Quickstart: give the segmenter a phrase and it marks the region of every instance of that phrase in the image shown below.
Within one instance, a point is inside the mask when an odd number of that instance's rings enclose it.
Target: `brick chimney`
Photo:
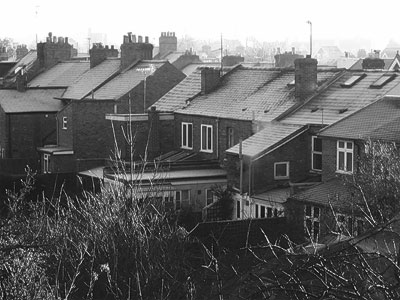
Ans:
[[[160,146],[160,134],[159,119],[159,115],[157,111],[155,106],[152,106],[148,113],[149,118],[148,119],[148,126],[149,130],[148,139],[148,157],[150,160],[157,156],[159,156],[161,147]]]
[[[175,32],[162,32],[160,37],[159,38],[159,55],[161,58],[165,55],[171,52],[177,51],[177,37],[175,36]]]
[[[296,97],[300,98],[300,100],[304,100],[308,96],[312,94],[318,87],[317,82],[317,60],[310,57],[310,55],[307,55],[306,58],[302,58],[294,60],[295,70],[295,93]]]
[[[136,42],[136,36],[129,32],[128,35],[124,35],[123,39],[123,43],[121,46],[121,69],[125,69],[135,61],[138,60],[152,60],[153,45],[149,43],[148,37],[145,37],[144,43],[142,36],[138,36],[138,42]]]
[[[90,49],[90,68],[92,68],[96,66],[105,60],[106,58],[111,57],[118,57],[118,50],[114,48],[113,44],[110,48],[107,44],[105,47],[100,43],[94,43],[92,47],[92,49]]]
[[[216,88],[219,85],[220,81],[220,71],[219,69],[209,68],[210,67],[206,67],[201,70],[201,90],[202,94],[206,94],[210,92]]]
[[[237,55],[227,55],[222,58],[222,65],[225,66],[233,66],[241,63],[244,62],[244,57]]]
[[[19,60],[26,55],[29,51],[27,48],[27,46],[23,44],[24,45],[18,45],[16,50],[16,54],[17,60]]]
[[[385,65],[385,63],[383,59],[375,57],[367,57],[369,58],[364,58],[362,62],[362,68],[365,69],[377,69],[381,70],[384,69]]]
[[[46,39],[46,42],[37,44],[37,56],[39,60],[40,67],[44,68],[48,68],[54,65],[60,61],[67,60],[71,59],[72,55],[72,46],[68,42],[68,38],[63,38],[61,37],[57,39],[54,35],[53,37],[51,31]]]
[[[27,81],[27,76],[24,70],[25,69],[21,69],[17,74],[16,79],[16,87],[17,91],[21,92],[25,92],[26,91]]]

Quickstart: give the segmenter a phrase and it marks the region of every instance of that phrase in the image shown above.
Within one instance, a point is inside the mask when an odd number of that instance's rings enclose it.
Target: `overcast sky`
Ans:
[[[162,31],[175,31],[178,38],[188,35],[198,39],[212,40],[219,39],[221,32],[225,38],[243,40],[247,37],[253,36],[262,41],[287,40],[292,41],[308,41],[310,28],[306,21],[311,19],[314,39],[350,39],[367,38],[371,40],[371,46],[377,49],[383,49],[390,39],[400,42],[397,15],[400,2],[393,0],[374,1],[344,0],[320,1],[314,0],[241,0],[200,0],[196,1],[180,0],[113,0],[105,1],[71,0],[67,1],[49,0],[20,0],[1,3],[2,19],[0,38],[11,37],[17,42],[31,44],[37,34],[39,41],[44,39],[50,31],[56,36],[67,36],[81,43],[87,40],[89,27],[92,32],[106,33],[108,44],[121,45],[122,36],[128,32],[138,35],[149,36],[151,42],[158,44],[158,37]]]

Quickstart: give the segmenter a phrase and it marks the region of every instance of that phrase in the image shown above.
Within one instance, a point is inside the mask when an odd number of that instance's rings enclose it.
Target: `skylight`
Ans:
[[[381,88],[396,77],[396,74],[384,74],[372,84],[371,83],[370,88],[377,88],[377,89]]]
[[[293,80],[287,84],[288,87],[292,87],[295,86],[295,80]]]
[[[360,74],[356,74],[352,76],[345,82],[341,84],[342,87],[349,88],[353,86],[358,82],[363,79],[366,75],[367,74],[364,73]]]

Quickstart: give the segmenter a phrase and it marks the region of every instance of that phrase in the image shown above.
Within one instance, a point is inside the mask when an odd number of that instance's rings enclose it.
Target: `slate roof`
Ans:
[[[90,61],[67,61],[65,62],[61,62],[57,64],[48,70],[40,74],[31,81],[28,85],[30,87],[63,87],[67,88],[78,78],[84,73],[89,70],[90,66]]]
[[[196,115],[243,120],[271,121],[283,112],[297,103],[294,93],[294,86],[287,86],[294,78],[294,71],[290,70],[251,68],[247,68],[239,66],[221,77],[221,82],[218,88],[209,94],[197,96],[187,105],[175,112],[188,115]],[[337,71],[318,71],[318,81],[320,84],[337,74]]]
[[[282,124],[275,122],[265,123],[265,128],[243,141],[242,146],[242,154],[250,157],[254,157],[260,154],[265,154],[274,149],[280,146],[292,137],[307,130],[307,127],[304,127],[296,125],[290,125]],[[239,154],[239,143],[231,148],[225,151],[232,154]]]
[[[206,63],[208,62],[205,62],[201,63],[193,63],[189,64],[186,66],[181,70],[184,74],[188,76],[194,72],[197,68],[202,67],[207,67],[216,68],[220,69],[221,63],[216,62],[212,62]]]
[[[145,76],[149,76],[153,74],[156,70],[166,64],[168,62],[164,61],[142,61],[140,62],[132,68],[118,75],[98,89],[94,93],[94,98],[98,100],[109,100],[111,99],[116,100],[126,94],[142,81],[144,80]],[[142,71],[146,69],[146,73]],[[89,95],[88,98],[92,98]]]
[[[29,69],[37,59],[37,51],[35,50],[30,50],[26,55],[21,58],[13,68],[11,68],[6,76],[7,77],[13,77],[15,73],[15,70],[20,67],[25,66],[28,71]]]
[[[335,81],[327,88],[322,91],[292,113],[286,116],[280,116],[278,119],[285,123],[292,124],[332,124],[338,121],[364,107],[374,102],[383,96],[394,87],[400,83],[400,76],[396,76],[393,80],[389,82],[380,88],[370,88],[370,85],[387,72],[383,71],[362,71],[367,75],[351,87],[342,87],[341,85],[354,75],[362,73],[359,71],[351,71],[347,70]]]
[[[100,64],[90,69],[84,73],[67,89],[62,98],[67,99],[73,99],[78,100],[82,99],[88,95],[94,90],[119,71],[120,63],[119,59],[108,58]]]
[[[314,204],[322,206],[330,206],[331,204],[335,207],[342,208],[347,208],[351,207],[352,203],[351,198],[351,192],[345,185],[341,178],[335,178],[320,183],[313,186],[308,189],[302,191],[291,196],[290,195],[290,199]]]
[[[201,92],[201,70],[197,69],[190,75],[184,79],[156,102],[152,106],[156,107],[158,111],[163,112],[172,112],[185,106],[186,106],[186,100],[192,98]]]
[[[19,92],[15,90],[0,90],[0,105],[6,113],[18,113],[41,112],[56,112],[60,110],[63,106],[62,101],[54,99],[54,97],[60,97],[64,91],[64,89],[29,89],[24,92]]]
[[[334,124],[326,128],[320,132],[320,135],[324,137],[334,137],[346,139],[374,139],[394,141],[400,141],[400,98],[383,98]]]

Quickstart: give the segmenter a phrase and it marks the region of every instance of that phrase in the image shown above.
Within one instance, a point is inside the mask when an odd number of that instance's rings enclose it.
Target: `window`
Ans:
[[[43,173],[50,173],[49,167],[50,155],[48,154],[44,154],[43,157]]]
[[[363,79],[366,75],[367,74],[363,73],[361,74],[356,74],[352,76],[345,82],[341,84],[341,87],[348,88],[352,87],[353,86],[358,82]]]
[[[236,218],[239,219],[240,219],[241,215],[240,209],[241,211],[240,204],[240,200],[237,200],[236,203]]]
[[[216,197],[212,191],[213,190],[207,189],[206,190],[206,204],[207,206],[211,204],[217,200]]]
[[[319,138],[315,136],[313,136],[312,139],[312,170],[322,171],[322,140]]]
[[[181,147],[187,149],[192,149],[193,147],[193,135],[192,130],[193,132],[193,127],[192,123],[184,123],[183,121],[182,126],[182,140]]]
[[[354,146],[353,142],[347,141],[340,141],[340,139],[337,143],[337,171],[347,173],[352,173],[353,171],[353,152]]]
[[[234,140],[234,128],[230,127],[227,127],[227,149],[228,149],[234,146],[235,145]]]
[[[352,216],[343,214],[337,214],[336,217],[336,231],[346,234],[354,236],[356,236],[362,233],[363,229],[363,219],[356,217],[355,220]]]
[[[190,190],[182,190],[180,191],[176,191],[175,198],[175,209],[177,210],[181,209],[182,203],[186,202],[187,203],[189,202],[190,198]]]
[[[396,74],[392,74],[388,73],[383,75],[373,83],[370,86],[370,88],[374,88],[379,89],[383,87],[386,84],[392,80],[396,77]]]
[[[259,216],[259,206],[257,203],[255,206],[255,218],[258,218]]]
[[[62,119],[62,129],[67,129],[67,118],[65,115]]]
[[[305,226],[306,234],[307,234],[316,242],[320,233],[320,208],[314,206],[306,205],[305,208]]]
[[[278,163],[274,163],[274,179],[288,179],[289,177],[289,162],[276,162]]]
[[[211,152],[213,151],[212,146],[212,126],[210,125],[201,125],[201,151],[207,152]]]

